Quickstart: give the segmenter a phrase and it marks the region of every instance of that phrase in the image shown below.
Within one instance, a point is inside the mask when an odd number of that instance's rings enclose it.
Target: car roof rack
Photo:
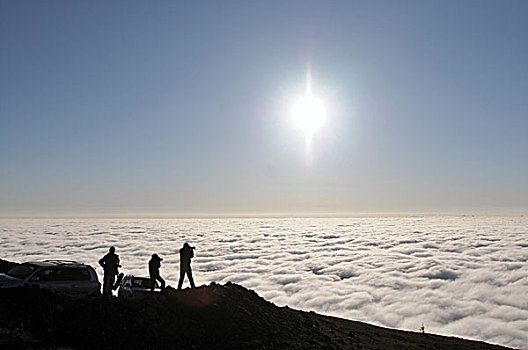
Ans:
[[[49,263],[64,264],[81,264],[77,262],[72,260],[68,260],[54,259],[49,259],[47,260],[42,261],[45,262]]]

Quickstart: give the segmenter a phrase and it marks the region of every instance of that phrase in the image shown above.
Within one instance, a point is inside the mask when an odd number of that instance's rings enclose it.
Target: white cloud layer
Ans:
[[[0,257],[18,262],[55,258],[72,259],[95,265],[112,244],[120,256],[125,274],[148,275],[147,262],[154,251],[164,258],[161,272],[171,285],[177,284],[179,264],[178,250],[185,241],[197,247],[193,267],[196,284],[235,282],[257,291],[260,295],[276,304],[396,328],[417,331],[423,323],[427,332],[471,338],[528,350],[528,217],[410,217],[295,219],[74,219],[0,219]]]

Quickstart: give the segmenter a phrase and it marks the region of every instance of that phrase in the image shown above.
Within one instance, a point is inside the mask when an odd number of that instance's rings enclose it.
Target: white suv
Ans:
[[[98,280],[97,274],[91,266],[73,261],[63,260],[46,260],[41,262],[27,262],[16,266],[7,272],[0,274],[0,288],[10,288],[28,285],[36,286],[69,292],[80,292],[90,294],[99,294],[101,285]]]
[[[119,287],[118,294],[118,298],[142,298],[146,295],[151,294],[152,279],[145,277],[136,277],[132,275],[126,275],[122,280]],[[156,290],[159,290],[159,284],[154,280]]]

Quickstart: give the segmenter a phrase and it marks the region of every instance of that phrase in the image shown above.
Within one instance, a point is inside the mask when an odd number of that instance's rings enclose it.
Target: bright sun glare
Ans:
[[[304,133],[307,149],[309,149],[313,135],[318,130],[323,126],[326,118],[326,110],[324,105],[321,100],[313,96],[311,85],[310,77],[308,76],[305,95],[301,97],[294,103],[291,114],[294,125]]]

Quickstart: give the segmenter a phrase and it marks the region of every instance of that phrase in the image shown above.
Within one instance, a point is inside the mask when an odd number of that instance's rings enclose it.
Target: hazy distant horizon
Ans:
[[[13,219],[29,219],[33,218],[58,219],[92,218],[111,219],[127,218],[150,219],[164,219],[183,219],[234,218],[358,218],[381,217],[444,216],[524,216],[528,215],[528,210],[518,209],[502,209],[498,210],[471,210],[449,211],[413,211],[399,212],[395,211],[377,212],[327,212],[329,213],[315,212],[302,213],[298,212],[275,213],[265,212],[243,212],[221,213],[182,213],[160,212],[156,213],[152,212],[109,212],[105,213],[101,212],[95,213],[20,213],[16,214],[0,213],[0,218]]]

